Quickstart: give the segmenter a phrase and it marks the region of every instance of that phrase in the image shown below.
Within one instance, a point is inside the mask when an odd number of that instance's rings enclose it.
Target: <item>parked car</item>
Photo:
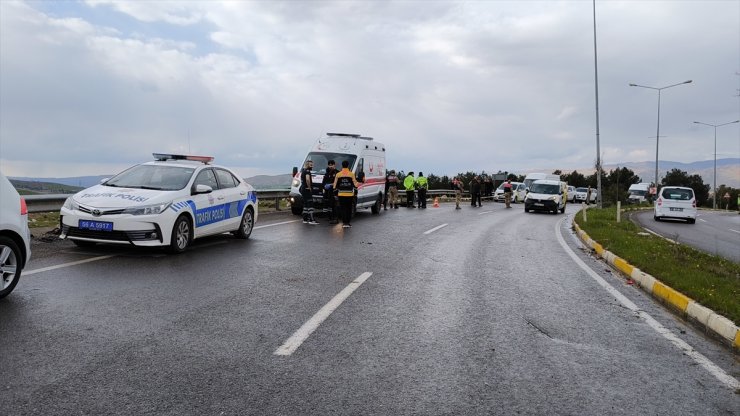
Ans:
[[[530,191],[527,195],[525,201],[524,211],[528,212],[531,210],[542,210],[556,214],[565,212],[567,202],[565,198],[567,189],[565,182],[552,180],[535,180],[530,187]]]
[[[575,193],[575,202],[580,202],[595,203],[597,199],[597,190],[592,187],[591,190],[590,200],[586,201],[588,194],[588,188],[584,187],[577,187]]]
[[[23,269],[31,257],[30,234],[28,226],[28,214],[26,202],[18,193],[14,187],[4,175],[0,172],[0,299],[10,294],[16,286],[20,278]]]
[[[227,168],[211,164],[213,157],[163,154],[154,153],[155,160],[134,166],[97,185],[79,192],[66,200],[60,214],[62,230],[60,238],[72,240],[77,246],[87,246],[102,243],[155,247],[160,246],[168,247],[171,252],[178,253],[184,251],[194,239],[205,236],[230,232],[239,238],[248,239],[258,216],[257,195],[252,187]]]
[[[567,186],[567,201],[570,202],[574,203],[575,202],[576,188],[573,186]]]
[[[654,207],[654,219],[657,221],[668,218],[682,219],[686,220],[689,224],[694,224],[697,216],[697,206],[694,192],[692,188],[673,186],[664,186],[658,193],[658,197],[655,202]]]
[[[511,202],[516,203],[523,202],[526,196],[526,187],[524,183],[520,182],[511,182],[512,188],[512,193]],[[505,202],[504,193],[504,182],[497,188],[493,195],[493,200],[496,202]]]

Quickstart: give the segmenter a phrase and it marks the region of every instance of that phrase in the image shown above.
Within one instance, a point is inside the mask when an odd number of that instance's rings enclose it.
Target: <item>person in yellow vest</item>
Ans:
[[[416,180],[416,185],[418,196],[417,208],[426,209],[426,195],[428,188],[428,183],[427,178],[423,177],[423,172],[419,172],[419,175]]]
[[[343,223],[342,228],[351,228],[352,206],[355,192],[359,185],[355,177],[355,174],[349,170],[349,162],[345,159],[342,163],[342,170],[338,173],[336,175],[333,186],[337,193],[341,218]]]
[[[406,193],[406,204],[407,208],[414,208],[414,190],[416,182],[413,171],[410,171],[406,177],[405,177],[403,182]]]

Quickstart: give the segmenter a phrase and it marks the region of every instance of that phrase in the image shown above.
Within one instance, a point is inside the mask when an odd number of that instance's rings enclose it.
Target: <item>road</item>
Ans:
[[[13,294],[0,302],[0,364],[3,390],[0,402],[4,414],[296,415],[301,414],[377,415],[502,414],[684,414],[723,415],[740,413],[737,363],[731,352],[678,319],[582,249],[567,225],[576,208],[569,207],[566,215],[524,214],[522,204],[506,211],[502,204],[488,204],[481,208],[397,209],[376,216],[362,213],[348,230],[325,224],[309,226],[288,215],[263,215],[249,241],[220,237],[199,241],[183,255],[110,247],[81,250],[63,241],[36,246],[35,256]],[[691,351],[680,349],[680,341],[689,344]]]
[[[689,224],[683,221],[675,220],[654,221],[652,209],[631,214],[638,224],[664,237],[709,253],[723,257],[740,264],[740,215],[736,212],[700,210],[695,224]]]

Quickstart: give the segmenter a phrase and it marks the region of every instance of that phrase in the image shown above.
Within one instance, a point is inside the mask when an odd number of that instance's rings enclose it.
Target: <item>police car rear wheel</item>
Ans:
[[[249,206],[245,211],[240,222],[240,227],[233,233],[237,238],[244,239],[248,239],[251,234],[253,227],[254,223],[254,219],[252,210]]]
[[[182,253],[189,246],[191,239],[191,232],[190,221],[184,216],[180,216],[176,221],[172,233],[170,247],[170,251],[173,253]]]

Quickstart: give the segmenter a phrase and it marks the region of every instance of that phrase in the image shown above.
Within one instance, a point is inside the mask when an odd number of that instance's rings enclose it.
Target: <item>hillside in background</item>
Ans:
[[[287,174],[282,174],[280,175],[259,175],[243,179],[252,186],[256,189],[289,189],[293,175]]]
[[[711,185],[713,181],[714,169],[714,160],[700,161],[689,163],[666,161],[659,161],[659,178],[665,176],[665,173],[675,168],[686,172],[690,175],[697,174],[701,176],[705,184]],[[740,188],[740,158],[717,159],[717,186],[726,185],[735,188]],[[647,161],[645,162],[630,162],[618,164],[604,164],[604,170],[608,172],[617,168],[626,167],[642,178],[643,182],[653,182],[655,174],[655,161]],[[584,173],[593,173],[594,169],[592,168],[588,170],[578,171]]]
[[[72,186],[59,183],[42,181],[9,179],[18,192],[23,195],[44,194],[66,194],[75,193],[85,188],[82,187]]]

